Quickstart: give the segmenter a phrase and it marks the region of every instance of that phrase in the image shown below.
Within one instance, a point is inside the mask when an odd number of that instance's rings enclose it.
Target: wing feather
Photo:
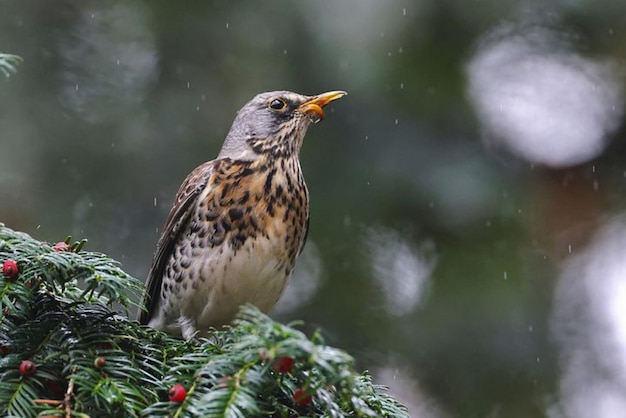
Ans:
[[[172,254],[175,245],[179,238],[180,234],[184,231],[197,204],[197,199],[204,189],[213,171],[214,160],[200,165],[189,174],[177,192],[172,209],[169,214],[158,242],[146,283],[146,291],[143,302],[144,309],[141,310],[139,320],[141,324],[148,324],[153,317],[160,302],[162,281],[166,266]]]

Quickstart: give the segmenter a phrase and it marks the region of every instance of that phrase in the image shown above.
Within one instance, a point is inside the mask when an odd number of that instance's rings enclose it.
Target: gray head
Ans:
[[[254,160],[264,155],[279,156],[297,156],[299,152],[308,127],[312,123],[318,123],[324,116],[323,107],[330,102],[338,99],[348,93],[341,91],[333,91],[313,96],[308,96],[286,91],[260,93],[239,110],[220,152],[218,158],[230,158],[240,160]]]

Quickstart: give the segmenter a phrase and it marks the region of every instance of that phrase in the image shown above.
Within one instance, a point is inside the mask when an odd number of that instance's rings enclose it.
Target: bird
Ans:
[[[266,314],[272,309],[283,292],[306,241],[309,225],[309,194],[302,172],[299,156],[308,127],[324,118],[326,105],[346,95],[346,91],[333,91],[311,96],[285,91],[259,93],[239,110],[216,158],[200,165],[189,174],[179,188],[157,244],[146,282],[146,288],[139,323],[184,339],[209,336],[212,331],[232,323],[241,305],[252,304]]]

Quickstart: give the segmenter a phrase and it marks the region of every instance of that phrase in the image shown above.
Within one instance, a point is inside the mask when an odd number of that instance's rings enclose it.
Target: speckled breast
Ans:
[[[171,260],[179,260],[180,266],[168,266],[166,275],[174,279],[172,284],[178,287],[179,300],[186,300],[185,306],[179,307],[183,316],[198,317],[198,327],[219,326],[230,322],[241,304],[252,303],[267,312],[273,307],[282,293],[306,239],[309,213],[308,193],[297,159],[282,159],[269,164],[254,163],[225,160],[216,165],[211,180],[201,195],[186,231],[186,246],[177,245],[176,254]],[[176,270],[187,269],[189,280],[177,280]]]

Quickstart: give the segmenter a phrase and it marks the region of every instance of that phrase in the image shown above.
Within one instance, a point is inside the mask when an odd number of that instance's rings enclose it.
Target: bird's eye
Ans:
[[[276,110],[280,110],[284,109],[287,105],[285,101],[282,99],[274,99],[270,101],[268,105],[271,109]]]

